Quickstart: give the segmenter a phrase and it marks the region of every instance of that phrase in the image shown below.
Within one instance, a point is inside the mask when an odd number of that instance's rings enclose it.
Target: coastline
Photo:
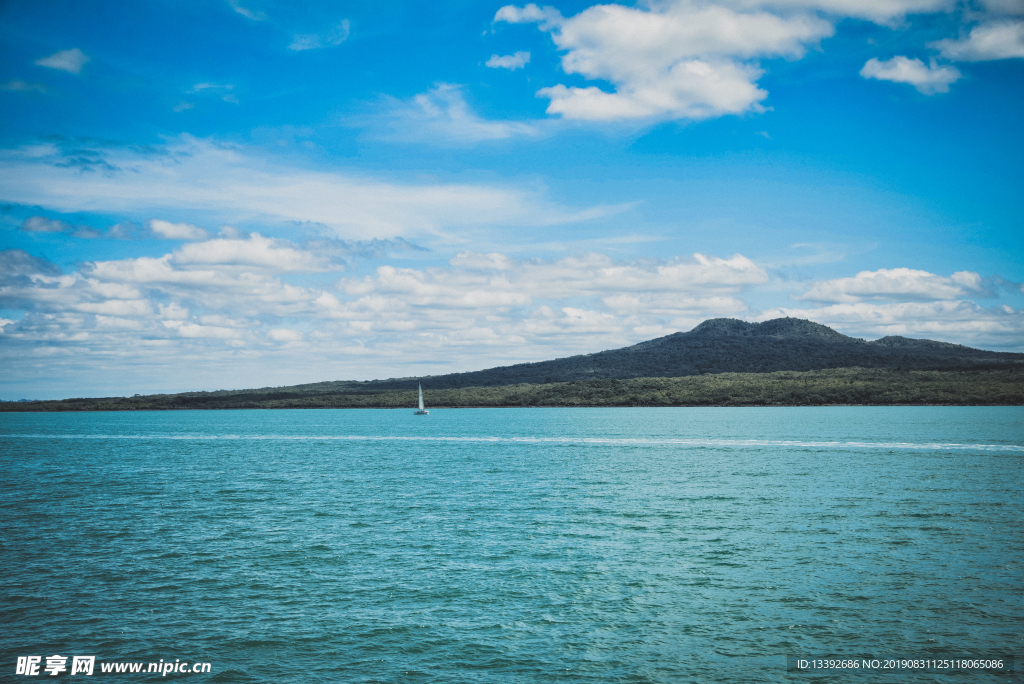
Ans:
[[[1008,366],[1000,369],[908,370],[849,368],[808,371],[781,371],[770,373],[727,373],[664,378],[598,379],[549,383],[423,390],[428,408],[635,407],[789,407],[834,406],[1024,406],[1024,367]],[[411,408],[417,403],[416,390],[374,390],[358,383],[342,383],[343,387],[302,386],[228,391],[0,403],[0,412],[37,412],[345,408]]]

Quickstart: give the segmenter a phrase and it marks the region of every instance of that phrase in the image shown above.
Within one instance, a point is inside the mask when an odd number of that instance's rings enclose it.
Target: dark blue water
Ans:
[[[532,682],[1019,681],[1019,675],[845,674],[818,676],[786,672],[786,655],[941,657],[1024,653],[1024,520],[1024,408],[890,407],[888,408],[437,410],[422,418],[403,411],[343,410],[37,414],[0,414],[0,599],[0,679],[34,681],[14,674],[18,656],[95,654],[97,679],[239,682]],[[211,662],[211,674],[101,674],[99,662]]]

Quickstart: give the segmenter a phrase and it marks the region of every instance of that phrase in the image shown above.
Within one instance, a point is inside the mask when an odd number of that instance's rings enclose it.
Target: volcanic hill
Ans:
[[[670,377],[725,373],[763,373],[779,371],[803,371],[852,367],[913,370],[974,369],[1024,362],[1024,354],[986,351],[950,343],[890,336],[871,342],[841,334],[824,325],[797,318],[779,318],[760,323],[750,323],[735,319],[709,319],[688,332],[679,332],[623,348],[545,361],[421,378],[424,385],[434,389],[508,385],[522,383],[533,384],[607,378]],[[375,388],[400,389],[415,388],[418,378],[380,380],[367,383]]]

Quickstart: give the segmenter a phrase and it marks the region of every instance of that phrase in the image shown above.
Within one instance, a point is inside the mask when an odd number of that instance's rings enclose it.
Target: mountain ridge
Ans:
[[[367,384],[383,389],[407,389],[420,379],[434,389],[505,385],[523,383],[535,384],[600,378],[676,377],[723,373],[764,373],[780,371],[803,371],[850,367],[928,370],[975,368],[1010,363],[1024,363],[1024,354],[981,350],[946,342],[889,336],[871,342],[848,336],[821,324],[802,319],[787,317],[756,323],[729,318],[709,319],[687,332],[678,332],[618,349],[474,371],[416,378],[397,378],[371,381]]]

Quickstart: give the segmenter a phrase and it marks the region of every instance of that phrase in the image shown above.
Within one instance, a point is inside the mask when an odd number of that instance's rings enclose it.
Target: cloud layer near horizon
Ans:
[[[21,250],[0,250],[0,308],[25,311],[21,319],[0,322],[5,364],[12,379],[45,386],[48,378],[72,372],[82,377],[115,365],[151,376],[135,380],[141,391],[161,389],[217,389],[241,373],[263,372],[251,385],[274,385],[268,363],[283,364],[306,380],[361,379],[422,373],[422,360],[443,353],[431,372],[463,371],[613,348],[691,328],[709,317],[736,317],[759,321],[787,314],[832,325],[845,332],[875,337],[886,334],[939,335],[945,340],[1021,349],[1024,315],[1005,306],[983,307],[965,297],[997,295],[978,273],[960,272],[948,277],[909,269],[889,269],[811,284],[800,298],[826,303],[818,308],[779,308],[761,312],[751,309],[744,294],[769,283],[769,273],[741,254],[726,258],[698,254],[679,259],[618,261],[597,253],[554,260],[520,260],[498,253],[459,252],[445,267],[409,268],[383,265],[365,277],[323,278],[345,270],[344,260],[315,246],[229,230],[214,238],[184,244],[162,256],[88,262],[70,274]],[[196,376],[166,376],[161,373],[189,366]],[[316,284],[292,279],[320,273]]]

